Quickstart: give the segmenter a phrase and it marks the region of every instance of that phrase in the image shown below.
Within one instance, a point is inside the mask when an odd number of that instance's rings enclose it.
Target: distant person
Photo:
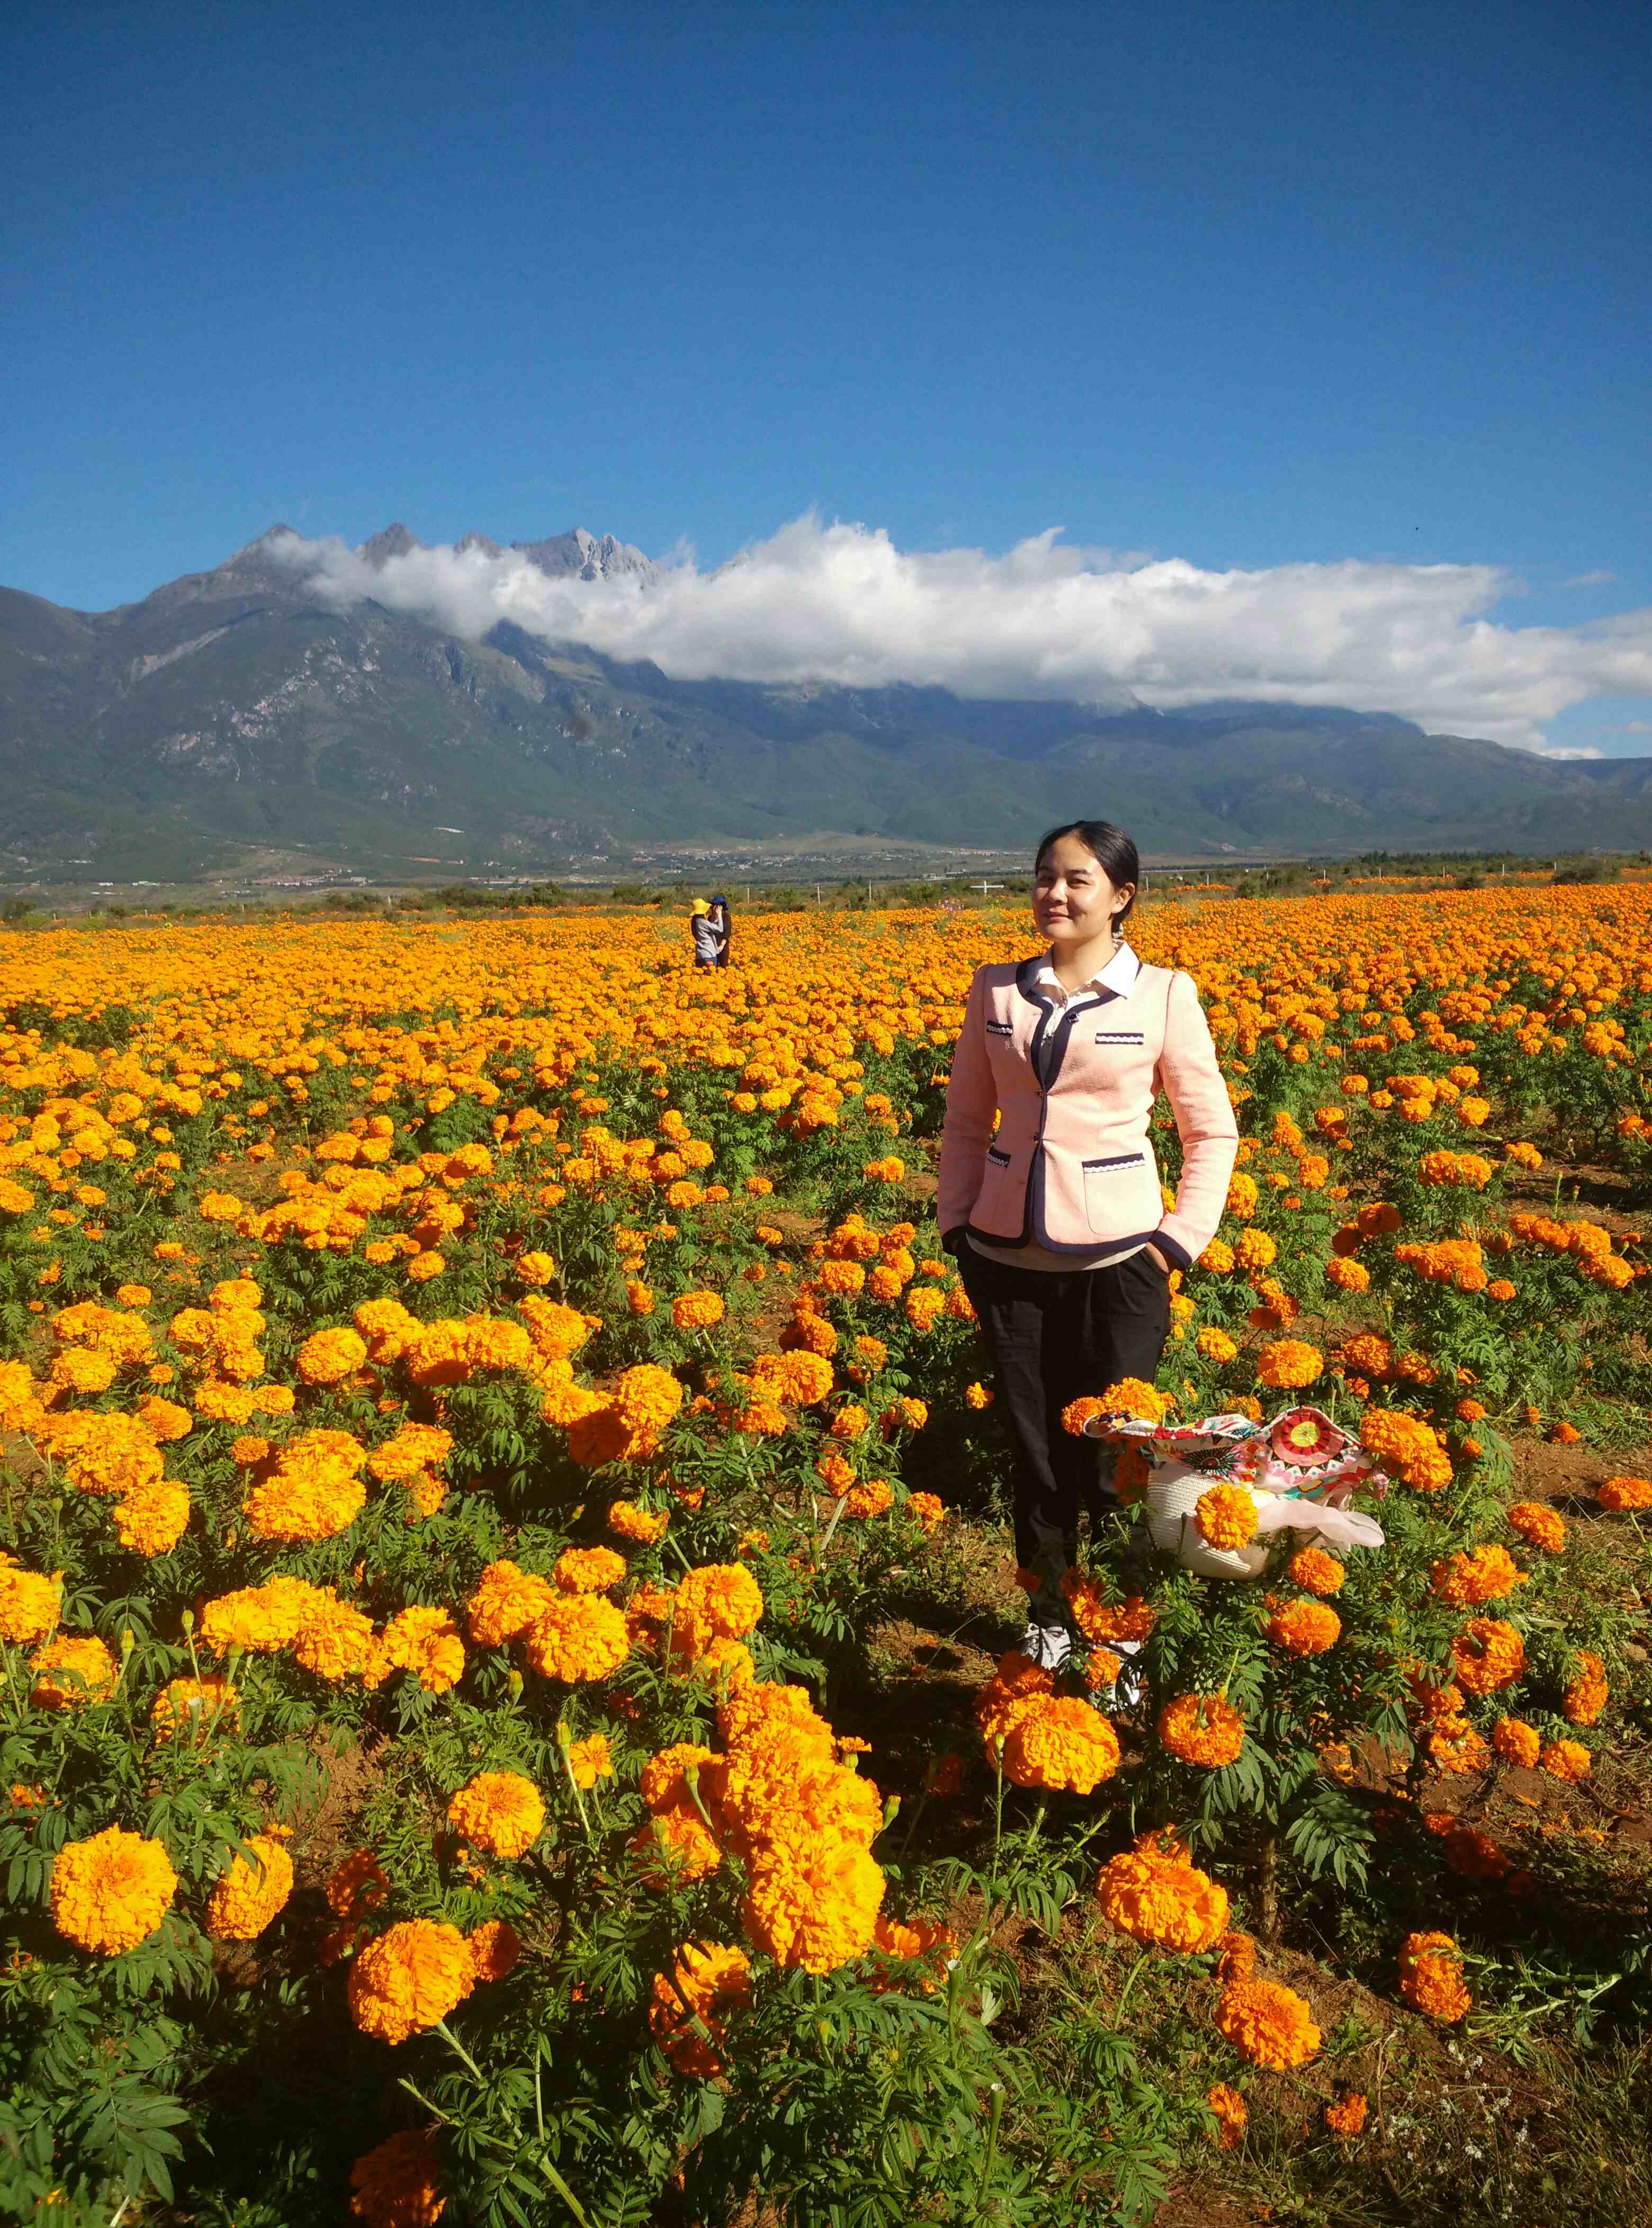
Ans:
[[[695,971],[708,971],[714,969],[718,962],[719,940],[715,926],[711,918],[710,906],[705,900],[696,898],[691,905],[690,925],[693,944],[693,965]]]
[[[730,964],[730,947],[732,940],[732,913],[727,896],[718,893],[710,899],[711,918],[719,938],[716,964],[719,969],[727,969]]]
[[[1124,937],[1140,875],[1136,843],[1106,821],[1082,821],[1051,829],[1037,850],[1032,911],[1047,951],[976,971],[951,1066],[938,1166],[938,1223],[984,1332],[1015,1452],[1014,1540],[1031,1592],[1022,1652],[1043,1668],[1059,1672],[1072,1649],[1062,1583],[1076,1552],[1079,1514],[1118,1506],[1105,1449],[1063,1429],[1063,1407],[1130,1376],[1152,1384],[1169,1326],[1171,1272],[1187,1271],[1216,1232],[1237,1151],[1237,1124],[1194,981],[1187,973],[1142,964]],[[1175,1208],[1165,1212],[1149,1127],[1161,1090],[1167,1094],[1183,1147]]]

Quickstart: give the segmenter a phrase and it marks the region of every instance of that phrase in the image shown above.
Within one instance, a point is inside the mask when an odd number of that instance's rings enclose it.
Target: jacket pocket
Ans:
[[[1128,1234],[1127,1228],[1121,1227],[1121,1219],[1128,1225],[1128,1203],[1136,1187],[1132,1181],[1146,1166],[1146,1155],[1140,1151],[1086,1161],[1081,1162],[1086,1220],[1092,1230],[1111,1237]]]
[[[1011,1164],[1011,1156],[990,1145],[986,1151],[982,1181],[968,1220],[978,1228],[988,1229],[1001,1197],[1005,1179]]]

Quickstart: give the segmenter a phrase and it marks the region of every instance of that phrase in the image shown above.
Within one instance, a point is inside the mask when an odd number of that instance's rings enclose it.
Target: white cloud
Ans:
[[[1540,754],[1548,759],[1558,760],[1595,760],[1602,759],[1605,754],[1594,746],[1556,746],[1545,744],[1540,746]]]
[[[1495,566],[1307,563],[1218,573],[1179,559],[1152,560],[1066,545],[1052,528],[996,557],[969,548],[904,553],[881,531],[804,515],[711,572],[679,552],[657,581],[550,579],[517,554],[419,548],[374,570],[340,541],[285,537],[273,549],[339,605],[368,596],[476,640],[505,619],[544,639],[586,643],[618,660],[651,659],[673,677],[942,685],[965,695],[1065,697],[1172,708],[1230,696],[1397,712],[1429,728],[1541,749],[1543,723],[1590,697],[1652,696],[1652,609],[1567,628],[1497,625],[1485,616],[1511,586]]]
[[[1560,584],[1562,589],[1587,589],[1610,584],[1617,576],[1610,570],[1594,570],[1588,571],[1566,579]]]

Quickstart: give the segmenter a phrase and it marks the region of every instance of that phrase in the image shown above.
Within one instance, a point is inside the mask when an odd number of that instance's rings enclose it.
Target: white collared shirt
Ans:
[[[1035,995],[1053,1003],[1058,1019],[1110,996],[1128,996],[1140,974],[1142,963],[1128,944],[1121,941],[1108,961],[1076,989],[1069,991],[1060,982],[1055,970],[1053,950],[1047,953],[1031,979],[1031,989]],[[1053,1031],[1047,1028],[1040,1056],[1041,1078],[1053,1047]]]

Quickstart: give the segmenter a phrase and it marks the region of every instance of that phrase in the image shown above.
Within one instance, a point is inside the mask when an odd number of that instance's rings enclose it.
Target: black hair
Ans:
[[[1035,854],[1035,873],[1052,845],[1065,836],[1074,836],[1089,850],[1116,887],[1130,885],[1132,895],[1114,918],[1116,925],[1122,929],[1134,906],[1140,878],[1140,862],[1137,844],[1124,831],[1105,820],[1094,819],[1064,823],[1050,829],[1041,840]]]

